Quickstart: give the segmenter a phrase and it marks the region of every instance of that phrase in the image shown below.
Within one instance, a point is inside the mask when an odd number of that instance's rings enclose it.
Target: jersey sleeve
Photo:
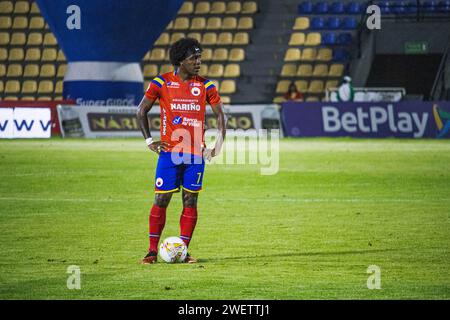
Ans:
[[[206,92],[206,100],[211,106],[215,106],[222,102],[221,101],[221,100],[216,87],[212,81],[210,80],[206,80],[204,83],[205,88]]]
[[[153,100],[154,100],[160,97],[160,91],[165,82],[165,81],[161,76],[157,76],[151,81],[145,93],[145,95],[148,99]]]

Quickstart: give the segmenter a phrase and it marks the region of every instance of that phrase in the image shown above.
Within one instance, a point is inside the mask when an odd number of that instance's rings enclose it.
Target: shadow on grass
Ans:
[[[337,251],[315,252],[286,252],[277,254],[263,255],[242,256],[224,257],[223,258],[199,259],[198,262],[201,263],[216,262],[234,260],[246,260],[250,259],[252,260],[263,259],[267,260],[273,258],[299,257],[323,256],[346,255],[368,254],[375,253],[394,251],[398,251],[403,249],[366,249],[364,250],[357,250]]]

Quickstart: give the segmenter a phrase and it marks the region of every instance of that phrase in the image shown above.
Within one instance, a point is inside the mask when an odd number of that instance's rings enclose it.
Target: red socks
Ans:
[[[150,244],[149,251],[158,252],[158,245],[160,237],[165,225],[166,215],[166,208],[162,208],[157,206],[158,205],[153,205],[150,212],[149,219],[149,234]]]
[[[189,207],[185,207],[182,214],[180,218],[180,238],[185,242],[186,246],[189,246],[190,241],[196,225],[197,219],[197,208]]]

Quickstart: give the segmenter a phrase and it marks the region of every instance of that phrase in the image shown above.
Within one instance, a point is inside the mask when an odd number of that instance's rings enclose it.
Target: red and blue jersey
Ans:
[[[166,142],[169,147],[167,151],[188,153],[196,155],[202,155],[202,149],[204,145],[204,128],[206,104],[207,103],[214,107],[222,103],[216,87],[212,81],[200,76],[195,76],[184,81],[174,72],[170,72],[155,77],[150,83],[148,88],[145,93],[146,97],[151,100],[159,99],[161,111],[161,124],[160,129],[161,141]]]

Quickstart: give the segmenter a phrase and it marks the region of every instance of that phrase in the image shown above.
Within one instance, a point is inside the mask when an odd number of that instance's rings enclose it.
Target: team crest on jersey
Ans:
[[[192,87],[194,88],[191,88],[191,91],[192,95],[197,96],[199,96],[201,92],[200,88],[196,87]]]

